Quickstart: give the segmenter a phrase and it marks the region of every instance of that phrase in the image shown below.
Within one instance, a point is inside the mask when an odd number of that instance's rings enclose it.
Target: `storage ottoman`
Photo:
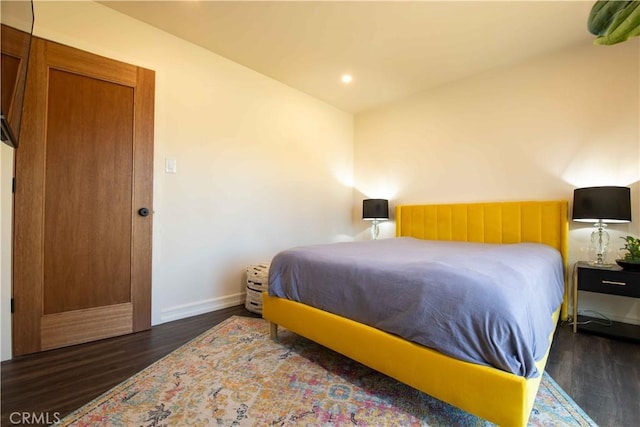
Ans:
[[[262,293],[268,290],[268,273],[270,262],[264,262],[266,263],[257,264],[247,267],[246,272],[247,277],[246,286],[246,295],[245,308],[252,312],[260,314],[262,313]]]

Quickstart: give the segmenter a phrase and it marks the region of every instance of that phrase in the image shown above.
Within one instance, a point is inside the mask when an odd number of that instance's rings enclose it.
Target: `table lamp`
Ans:
[[[365,220],[373,221],[371,232],[372,239],[377,239],[379,232],[379,228],[378,223],[382,220],[389,220],[388,200],[384,199],[365,199],[363,202],[363,212],[362,219]]]
[[[609,241],[609,235],[605,229],[608,223],[623,223],[631,221],[630,187],[603,186],[597,187],[578,188],[574,191],[572,220],[580,222],[589,222],[594,224],[595,229],[591,236],[591,242],[596,254],[596,260],[589,264],[603,267],[609,265],[604,262],[604,257]]]

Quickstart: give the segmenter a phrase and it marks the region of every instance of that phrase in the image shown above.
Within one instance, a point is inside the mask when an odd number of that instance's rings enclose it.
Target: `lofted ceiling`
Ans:
[[[181,1],[101,1],[102,4],[202,47],[324,101],[344,111],[358,113],[409,95],[495,68],[504,66],[579,44],[589,44],[593,38],[585,28],[592,1],[317,1]],[[341,75],[348,73],[354,80],[348,84],[341,82]]]

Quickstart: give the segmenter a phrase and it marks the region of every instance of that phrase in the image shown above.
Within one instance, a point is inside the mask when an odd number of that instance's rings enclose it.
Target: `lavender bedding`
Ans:
[[[489,366],[529,378],[540,375],[534,363],[543,357],[549,345],[549,336],[553,329],[552,314],[562,302],[564,285],[562,258],[557,250],[545,245],[532,243],[494,244],[421,240],[404,237],[371,241],[337,243],[300,247],[280,252],[272,261],[269,273],[269,294],[303,303],[374,327],[434,349],[458,359]]]

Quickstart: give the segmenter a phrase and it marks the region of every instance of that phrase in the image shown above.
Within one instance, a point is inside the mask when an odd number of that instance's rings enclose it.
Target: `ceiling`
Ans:
[[[106,1],[102,4],[209,50],[351,113],[358,113],[409,95],[495,68],[511,64],[578,44],[588,44],[593,38],[586,29],[587,17],[594,1],[357,1],[351,2],[329,1],[306,2],[290,1],[183,1]],[[354,77],[350,84],[341,83],[341,76],[346,73]]]

